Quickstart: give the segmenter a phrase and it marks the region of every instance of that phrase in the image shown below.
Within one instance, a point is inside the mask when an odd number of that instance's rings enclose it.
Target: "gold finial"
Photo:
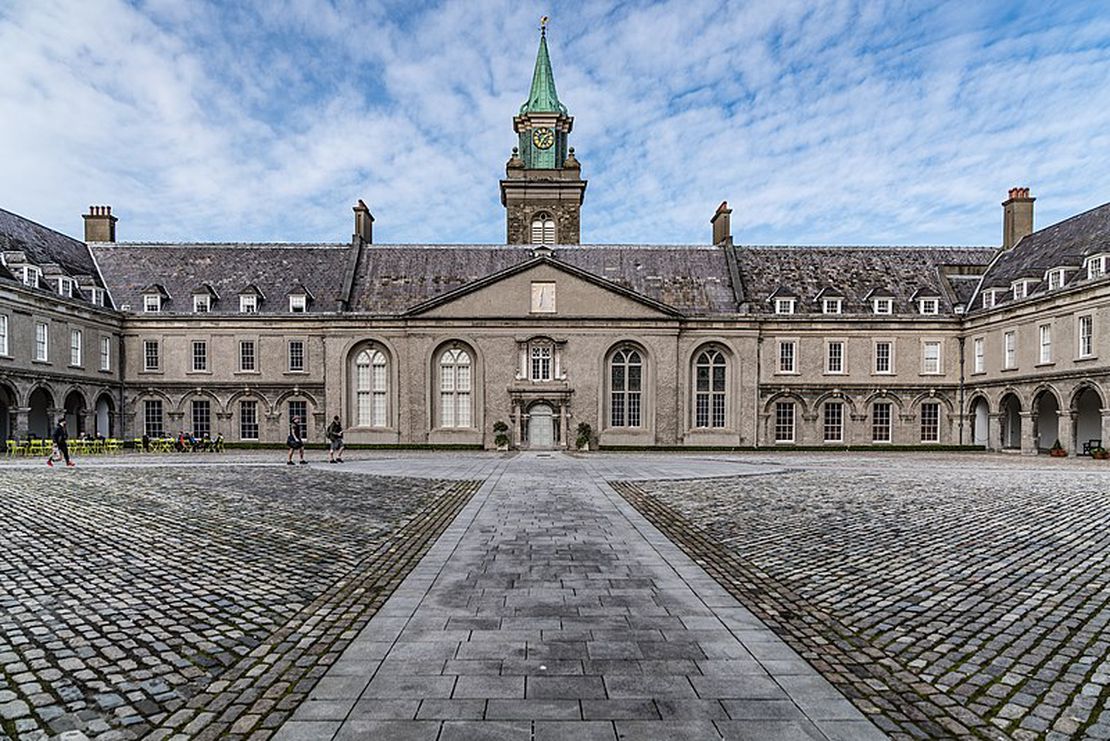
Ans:
[[[546,35],[546,26],[550,18],[546,15],[541,17],[540,21],[540,25],[541,35]]]

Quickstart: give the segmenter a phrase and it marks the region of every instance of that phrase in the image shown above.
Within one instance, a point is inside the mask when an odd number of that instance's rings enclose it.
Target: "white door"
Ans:
[[[536,404],[529,410],[528,433],[529,449],[549,449],[554,448],[554,421],[552,408],[545,404]]]

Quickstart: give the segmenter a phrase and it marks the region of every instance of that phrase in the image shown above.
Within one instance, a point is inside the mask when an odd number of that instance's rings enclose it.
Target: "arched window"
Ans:
[[[440,383],[440,426],[447,428],[472,428],[471,394],[472,386],[472,362],[470,354],[462,348],[452,348],[443,352],[439,361]]]
[[[356,357],[355,389],[357,426],[362,427],[387,427],[387,401],[388,381],[386,357],[379,349],[364,349]]]
[[[699,353],[695,362],[695,414],[694,425],[698,428],[722,428],[726,426],[726,358],[720,350],[711,347]]]
[[[550,214],[544,213],[539,213],[534,215],[531,225],[531,243],[539,245],[554,245],[556,241],[555,223]]]
[[[640,427],[642,423],[643,360],[639,351],[633,348],[621,348],[614,353],[610,362],[610,427]]]

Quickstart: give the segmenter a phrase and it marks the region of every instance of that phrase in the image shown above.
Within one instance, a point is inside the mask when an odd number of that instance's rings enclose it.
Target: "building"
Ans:
[[[587,186],[570,140],[574,120],[557,95],[545,38],[541,37],[530,94],[512,123],[518,138],[499,189],[506,216],[506,245],[387,245],[373,243],[371,210],[358,201],[351,241],[333,244],[168,244],[119,242],[110,207],[90,208],[83,243],[0,210],[0,433],[46,435],[52,417],[66,413],[73,429],[127,437],[191,431],[238,441],[281,442],[292,416],[302,417],[310,440],[320,440],[328,419],[339,414],[352,444],[492,446],[496,421],[508,424],[514,447],[571,447],[579,424],[589,424],[600,446],[736,447],[969,444],[1034,453],[1059,442],[1076,453],[1110,434],[1110,203],[1038,231],[1033,228],[1033,200],[1027,189],[1013,188],[1004,204],[1001,247],[777,247],[734,242],[727,203],[713,213],[711,242],[687,245],[594,245],[581,243],[579,216]]]

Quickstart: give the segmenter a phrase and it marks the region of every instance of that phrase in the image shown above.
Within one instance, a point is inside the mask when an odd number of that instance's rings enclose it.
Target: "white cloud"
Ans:
[[[74,234],[89,203],[111,203],[121,217],[120,236],[129,239],[345,240],[351,230],[349,205],[363,196],[375,211],[377,236],[394,241],[499,241],[504,234],[497,184],[514,139],[510,120],[526,94],[535,53],[537,16],[553,9],[550,39],[559,94],[577,118],[573,141],[590,183],[582,219],[586,241],[645,242],[706,241],[715,204],[729,198],[737,238],[746,242],[855,243],[996,243],[1005,188],[1022,183],[1033,187],[1042,225],[1108,200],[1110,189],[1110,14],[1089,8],[947,3],[912,14],[899,2],[657,2],[652,4],[443,2],[412,9],[400,2],[365,7],[353,0],[209,4],[149,0],[137,6],[117,0],[18,0],[0,13],[0,47],[5,50],[5,75],[0,78],[0,129],[6,176],[0,183],[0,206]]]

